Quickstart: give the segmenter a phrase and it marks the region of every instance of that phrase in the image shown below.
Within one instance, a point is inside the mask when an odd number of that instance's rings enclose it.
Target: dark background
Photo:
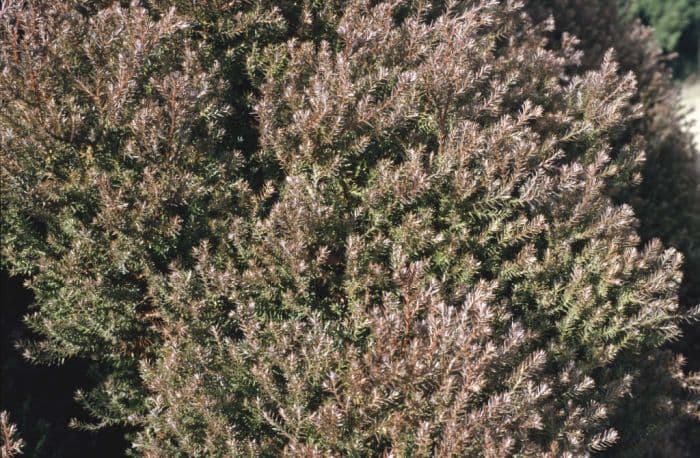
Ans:
[[[0,409],[9,412],[11,422],[17,425],[20,437],[25,441],[24,457],[122,457],[128,444],[124,437],[126,430],[112,427],[97,432],[76,430],[68,427],[70,418],[89,419],[88,415],[72,398],[77,387],[91,386],[91,366],[88,361],[80,360],[67,361],[63,366],[44,367],[31,364],[22,358],[20,351],[14,347],[17,341],[31,337],[31,333],[23,323],[21,317],[27,313],[33,300],[31,292],[22,286],[22,278],[11,277],[3,270],[0,275]]]

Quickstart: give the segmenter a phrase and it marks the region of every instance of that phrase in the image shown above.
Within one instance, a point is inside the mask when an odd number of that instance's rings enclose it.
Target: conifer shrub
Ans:
[[[683,285],[681,291],[681,302],[687,305],[700,304],[700,156],[686,127],[683,111],[679,110],[679,90],[671,79],[670,60],[653,39],[653,30],[637,22],[626,19],[613,3],[603,0],[586,1],[580,0],[548,0],[527,3],[531,15],[541,21],[552,15],[558,28],[551,36],[555,43],[563,30],[581,38],[580,48],[584,50],[582,69],[591,69],[599,66],[609,48],[614,48],[621,73],[632,72],[637,80],[638,90],[633,100],[642,106],[642,116],[627,125],[628,135],[621,138],[622,143],[632,136],[642,137],[646,159],[642,169],[643,185],[627,189],[616,198],[631,203],[640,220],[639,232],[646,241],[659,236],[664,242],[682,251],[685,257]],[[695,342],[694,351],[689,353],[696,354],[700,347]]]
[[[53,364],[72,357],[93,359],[101,387],[78,395],[99,420],[95,426],[125,422],[144,406],[137,361],[150,357],[162,338],[158,326],[162,306],[151,290],[177,260],[182,266],[192,265],[191,250],[205,239],[212,244],[225,243],[226,228],[247,181],[258,182],[269,172],[260,161],[242,159],[243,152],[257,148],[250,100],[252,89],[244,77],[245,57],[255,45],[284,38],[302,9],[296,2],[262,2],[240,5],[229,2],[149,2],[148,7],[108,2],[9,0],[2,4],[0,40],[0,76],[2,172],[2,263],[11,273],[30,275],[29,285],[36,297],[36,312],[27,317],[27,325],[44,339],[23,343],[25,355],[35,362]],[[313,7],[303,8],[309,14],[315,14]]]
[[[147,456],[585,456],[611,447],[626,430],[620,409],[640,409],[652,420],[694,414],[693,400],[679,391],[699,388],[697,378],[682,373],[681,359],[662,349],[699,310],[679,306],[682,254],[654,239],[642,244],[633,210],[623,199],[640,182],[643,160],[645,106],[639,103],[635,75],[621,70],[613,51],[606,51],[600,64],[587,66],[577,39],[568,33],[552,39],[553,21],[529,14],[518,1],[406,2],[152,2],[142,5],[36,1],[3,3],[0,56],[0,147],[2,151],[2,260],[14,272],[29,274],[38,301],[27,322],[43,339],[25,344],[27,356],[48,363],[76,356],[93,358],[106,374],[99,389],[80,394],[99,425],[126,423],[137,427],[132,453]]]
[[[543,19],[552,15],[559,30],[564,30],[582,38],[580,48],[586,51],[581,65],[586,70],[598,66],[609,48],[615,48],[621,72],[632,72],[638,81],[638,93],[633,100],[642,106],[643,115],[628,125],[628,136],[641,136],[646,159],[642,168],[642,185],[620,190],[615,195],[616,201],[630,202],[640,222],[638,230],[644,242],[658,237],[666,244],[677,248],[684,254],[683,279],[679,296],[680,307],[691,307],[700,303],[700,156],[685,125],[683,111],[679,110],[679,92],[671,77],[671,59],[663,54],[654,36],[655,31],[625,17],[626,8],[618,9],[614,3],[603,0],[586,1],[578,0],[548,0],[528,2],[527,9],[536,18]],[[648,431],[644,424],[650,417],[646,411],[635,406],[622,412],[628,429],[626,436],[634,442],[642,442],[653,447],[655,443],[664,447],[664,451],[651,451],[649,456],[687,456],[668,449],[687,450],[700,448],[700,424],[696,421],[677,423],[673,421],[664,422],[667,438],[663,441],[643,441]],[[700,334],[692,322],[684,327],[684,336],[670,347],[688,356],[685,371],[697,371],[700,367]],[[668,8],[670,16],[684,10],[679,2]],[[647,378],[665,379],[648,372]],[[643,398],[654,390],[635,395]],[[555,31],[552,35],[555,43],[560,32]],[[686,15],[690,17],[695,13],[686,8]]]

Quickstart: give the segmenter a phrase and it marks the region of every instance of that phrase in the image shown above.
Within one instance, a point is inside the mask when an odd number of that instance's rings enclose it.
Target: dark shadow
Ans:
[[[82,431],[69,428],[68,423],[71,418],[87,418],[86,412],[74,401],[73,394],[78,387],[90,386],[88,361],[75,360],[56,367],[46,367],[34,365],[26,361],[15,347],[16,340],[30,338],[31,334],[21,319],[28,311],[33,299],[30,291],[23,287],[21,278],[11,277],[3,270],[0,275],[0,370],[0,410],[7,410],[10,414],[11,421],[17,425],[20,437],[25,440],[24,457],[124,457],[128,443],[124,437],[125,429],[113,427],[96,432]]]

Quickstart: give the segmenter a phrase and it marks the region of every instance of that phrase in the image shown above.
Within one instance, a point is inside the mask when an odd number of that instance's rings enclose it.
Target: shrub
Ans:
[[[645,117],[632,73],[623,74],[610,51],[596,68],[584,69],[577,40],[567,34],[551,42],[552,21],[532,21],[519,2],[347,2],[336,12],[332,5],[252,2],[241,5],[221,1],[169,10],[156,1],[151,7],[9,2],[3,7],[0,87],[3,164],[3,260],[16,272],[31,273],[38,309],[27,321],[44,339],[27,345],[28,356],[49,362],[79,355],[97,359],[108,371],[101,389],[82,396],[101,424],[127,422],[140,426],[133,450],[147,456],[319,455],[503,456],[507,455],[584,456],[614,444],[621,420],[612,416],[620,405],[632,404],[657,418],[686,413],[693,407],[669,388],[697,384],[661,346],[680,334],[679,325],[699,312],[677,307],[682,255],[654,240],[641,247],[631,206],[614,201],[640,180],[642,136],[635,126]],[[623,400],[631,392],[647,394],[633,402]]]
[[[548,0],[541,2],[529,2],[528,9],[533,16],[540,19],[553,15],[557,28],[568,31],[582,38],[580,46],[584,51],[583,68],[590,69],[598,66],[609,48],[615,48],[621,72],[633,72],[638,82],[638,94],[632,99],[642,105],[642,116],[627,125],[628,134],[622,137],[622,142],[633,136],[642,137],[646,160],[641,171],[643,180],[642,185],[617,192],[616,200],[630,202],[640,221],[639,232],[644,242],[658,236],[664,243],[677,248],[684,254],[683,277],[679,300],[682,307],[691,307],[700,303],[700,168],[700,158],[685,125],[679,103],[678,89],[671,79],[670,63],[652,37],[653,30],[621,17],[623,12],[619,11],[609,1]],[[664,441],[678,448],[689,450],[700,447],[700,443],[692,444],[700,434],[700,425],[695,421],[679,426],[670,420],[663,425],[672,439]],[[684,338],[674,344],[673,348],[688,356],[688,370],[695,371],[700,368],[700,336],[696,327],[686,326]],[[648,429],[643,424],[650,416],[636,405],[622,414],[628,427],[627,437],[651,445],[653,441],[643,441]],[[671,453],[651,452],[651,456]],[[551,38],[557,41],[556,31]],[[691,444],[683,443],[686,438]]]
[[[202,246],[197,268],[176,270],[163,290],[173,304],[187,304],[164,324],[172,337],[156,364],[143,366],[153,412],[136,447],[147,453],[176,455],[248,454],[431,455],[582,454],[605,447],[617,438],[606,417],[633,384],[630,371],[661,362],[668,378],[682,379],[678,363],[654,349],[676,333],[675,274],[680,259],[654,242],[639,252],[630,207],[613,205],[604,192],[636,180],[637,155],[630,145],[612,150],[611,143],[626,132],[626,122],[638,115],[631,76],[621,77],[609,56],[599,70],[563,82],[565,70],[579,58],[570,40],[557,51],[542,49],[543,28],[531,25],[519,9],[487,2],[464,10],[405,10],[355,3],[347,7],[334,41],[320,44],[296,41],[269,50],[264,60],[277,71],[264,83],[256,111],[260,119],[261,155],[277,162],[287,177],[252,201],[251,214],[231,229],[243,263],[224,265]]]
[[[246,178],[253,182],[265,176],[264,163],[245,159],[239,148],[256,148],[247,84],[241,74],[246,61],[238,56],[260,41],[284,38],[287,24],[279,9],[266,2],[240,6],[222,1],[194,7],[183,1],[180,15],[165,2],[151,2],[149,10],[135,4],[128,7],[108,2],[3,1],[0,57],[3,71],[0,76],[2,172],[2,260],[11,272],[32,275],[28,285],[36,295],[36,312],[27,317],[28,325],[44,339],[24,343],[26,356],[38,362],[53,363],[77,356],[99,361],[102,388],[81,395],[100,420],[99,425],[122,422],[141,409],[143,395],[136,362],[153,356],[152,347],[159,345],[161,305],[151,290],[176,260],[184,266],[192,265],[191,250],[202,240],[222,244],[237,200],[245,197]],[[293,17],[300,8],[289,2],[286,14]]]

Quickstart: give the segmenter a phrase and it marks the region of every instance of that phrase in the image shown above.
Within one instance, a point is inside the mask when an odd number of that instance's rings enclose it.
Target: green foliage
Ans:
[[[394,455],[401,456],[585,456],[629,438],[639,416],[625,419],[626,412],[644,412],[644,435],[665,419],[691,415],[696,407],[684,390],[698,387],[697,379],[682,372],[681,360],[662,349],[699,310],[678,304],[682,254],[654,239],[642,244],[630,200],[643,214],[651,207],[633,188],[643,178],[657,176],[643,164],[642,144],[656,155],[658,140],[669,132],[670,143],[685,145],[676,117],[650,111],[669,84],[653,53],[625,54],[632,41],[621,41],[617,56],[592,38],[581,43],[569,34],[554,36],[548,16],[577,2],[462,2],[301,2],[155,1],[139,4],[4,1],[0,29],[0,148],[2,152],[2,262],[17,273],[29,273],[37,304],[26,322],[41,338],[24,344],[28,357],[47,364],[78,356],[96,360],[105,375],[98,389],[77,394],[96,419],[84,429],[124,423],[138,428],[131,452],[148,456]]]
[[[683,280],[679,298],[682,307],[691,307],[700,303],[700,170],[696,167],[700,160],[678,107],[679,97],[677,87],[673,84],[667,60],[655,41],[651,30],[635,22],[624,20],[619,12],[607,0],[549,0],[544,2],[532,2],[528,7],[534,16],[542,19],[551,15],[562,30],[566,30],[581,38],[581,48],[585,50],[583,68],[595,68],[604,57],[606,50],[614,47],[622,72],[633,72],[638,82],[638,94],[635,100],[641,104],[643,115],[628,125],[626,132],[615,142],[617,149],[634,137],[639,141],[638,147],[644,150],[646,159],[641,170],[642,184],[634,188],[616,190],[616,200],[630,202],[640,220],[639,232],[643,240],[650,240],[657,236],[667,244],[675,247],[684,253]],[[635,438],[623,446],[630,449],[630,457],[641,452],[631,444],[654,445],[646,452],[651,456],[665,455],[682,456],[668,449],[694,449],[700,446],[696,438],[700,437],[700,425],[695,421],[679,423],[670,421],[662,425],[643,425],[651,417],[644,411],[635,406],[621,414],[629,427],[627,435]],[[700,335],[695,327],[686,325],[686,336],[672,346],[689,357],[686,370],[697,371],[700,367]],[[666,439],[653,442],[641,440],[648,428],[657,433],[665,428]],[[662,376],[646,375],[661,381],[666,379]],[[644,396],[648,396],[654,390],[646,390]],[[656,444],[666,450],[654,450]]]
[[[643,18],[654,28],[654,33],[660,45],[667,51],[672,51],[676,50],[682,34],[692,28],[698,29],[700,25],[700,4],[695,0],[626,0],[629,5],[625,5],[629,14]]]
[[[252,186],[268,172],[258,160],[247,161],[242,170],[242,155],[254,149],[257,141],[244,71],[247,52],[259,42],[284,38],[288,22],[278,7],[268,3],[236,5],[224,1],[193,7],[184,1],[181,10],[188,15],[189,22],[167,3],[151,2],[150,9],[84,2],[10,2],[3,2],[1,100],[3,165],[2,170],[2,260],[14,273],[31,274],[31,285],[41,310],[27,317],[29,327],[47,340],[25,343],[25,356],[39,362],[54,363],[76,355],[97,360],[116,378],[103,381],[110,396],[96,394],[90,399],[103,401],[100,423],[123,422],[142,406],[136,363],[159,341],[158,308],[150,290],[176,261],[189,266],[191,249],[203,239],[216,243],[225,236],[229,209],[246,196],[246,185],[237,178],[242,174],[251,178]],[[294,18],[302,8],[293,3],[274,2]]]

